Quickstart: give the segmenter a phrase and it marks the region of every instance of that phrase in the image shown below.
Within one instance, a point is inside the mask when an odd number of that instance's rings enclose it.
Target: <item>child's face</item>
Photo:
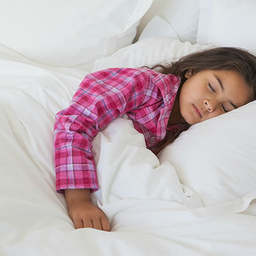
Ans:
[[[244,105],[252,100],[253,100],[253,89],[247,85],[242,77],[237,73],[233,71],[221,70],[214,71],[212,70],[201,71],[192,75],[189,71],[185,74],[187,79],[184,83],[181,88],[179,100],[180,110],[182,116],[186,122],[192,125],[194,124],[222,114]]]

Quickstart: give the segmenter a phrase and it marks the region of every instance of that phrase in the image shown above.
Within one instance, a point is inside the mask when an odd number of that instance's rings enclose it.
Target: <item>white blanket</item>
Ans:
[[[55,181],[53,153],[53,126],[55,113],[68,105],[72,95],[85,75],[84,71],[72,69],[60,69],[37,65],[2,47],[0,51],[0,142],[1,161],[0,170],[0,255],[22,255],[26,256],[43,255],[179,255],[256,255],[255,239],[256,235],[256,204],[251,204],[245,212],[213,217],[197,218],[188,209],[188,204],[200,206],[200,198],[186,190],[179,180],[174,167],[170,164],[160,164],[158,158],[145,148],[143,137],[134,130],[129,120],[119,118],[94,140],[94,149],[98,163],[99,177],[101,189],[93,195],[94,200],[103,210],[110,220],[112,232],[104,232],[91,229],[75,230],[67,212],[66,204],[63,195],[55,193]]]

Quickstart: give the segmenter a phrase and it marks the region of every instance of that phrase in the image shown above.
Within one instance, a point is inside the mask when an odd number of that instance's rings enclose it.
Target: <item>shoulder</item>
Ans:
[[[98,83],[109,84],[116,86],[117,84],[121,85],[131,84],[129,85],[138,87],[145,88],[156,86],[162,89],[167,86],[170,90],[173,86],[176,87],[179,83],[179,79],[175,75],[169,74],[164,74],[154,70],[147,68],[109,68],[107,69],[101,70],[88,74],[85,78],[83,82],[90,80],[91,82],[94,81]]]
[[[155,77],[159,75],[164,76],[169,76],[147,68],[107,68],[109,69],[100,70],[89,74],[86,76],[92,76],[96,77],[101,76],[122,76],[120,75],[127,76],[133,76],[131,77],[138,76],[150,76]]]

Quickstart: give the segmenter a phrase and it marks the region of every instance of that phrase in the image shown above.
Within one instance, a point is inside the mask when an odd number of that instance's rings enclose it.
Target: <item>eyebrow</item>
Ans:
[[[218,82],[220,86],[222,91],[224,91],[224,87],[221,79],[215,74],[214,75],[214,76]],[[231,101],[228,102],[236,109],[239,108]]]

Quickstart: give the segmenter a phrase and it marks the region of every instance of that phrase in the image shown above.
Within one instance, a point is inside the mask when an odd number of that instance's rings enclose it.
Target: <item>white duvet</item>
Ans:
[[[94,141],[94,151],[98,166],[100,190],[93,194],[94,201],[107,215],[111,224],[111,233],[90,229],[75,230],[69,217],[63,195],[56,193],[53,152],[53,127],[55,113],[67,106],[73,94],[86,73],[80,70],[64,68],[53,68],[37,65],[1,46],[0,51],[0,135],[1,139],[0,194],[0,255],[22,255],[26,256],[43,255],[179,255],[256,255],[256,204],[252,202],[254,195],[242,202],[243,207],[232,212],[215,215],[214,206],[203,216],[198,217],[191,209],[205,209],[205,201],[195,190],[181,183],[176,166],[166,160],[162,162],[145,147],[143,136],[135,131],[131,122],[124,117],[116,120],[97,136]]]

